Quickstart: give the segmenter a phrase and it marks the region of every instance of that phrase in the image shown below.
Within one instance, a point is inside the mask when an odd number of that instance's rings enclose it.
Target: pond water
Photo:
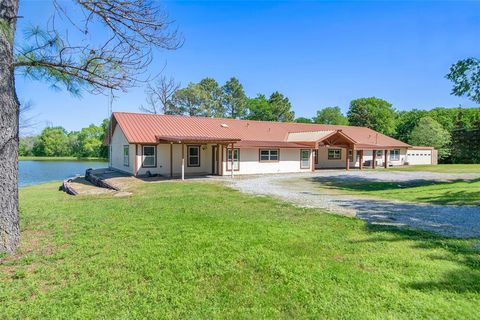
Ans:
[[[61,180],[78,175],[84,175],[87,168],[100,168],[108,166],[108,162],[96,161],[37,161],[23,160],[19,162],[19,187],[56,180]]]

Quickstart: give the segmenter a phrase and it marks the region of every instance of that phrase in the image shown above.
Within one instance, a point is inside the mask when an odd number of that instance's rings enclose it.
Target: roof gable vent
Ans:
[[[224,123],[220,125],[222,126],[220,127],[226,128],[230,127],[226,124]]]

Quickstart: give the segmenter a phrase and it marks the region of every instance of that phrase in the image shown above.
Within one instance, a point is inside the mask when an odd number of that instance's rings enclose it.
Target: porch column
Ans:
[[[349,150],[351,149],[347,148],[346,149],[346,171],[349,171],[350,167],[349,160]]]
[[[173,178],[173,142],[171,142],[170,145],[170,178]]]
[[[359,169],[362,170],[363,168],[363,155],[364,151],[363,150],[359,150],[360,154],[359,161],[360,161],[359,165]]]
[[[224,170],[223,162],[224,158],[224,146],[225,145],[221,144],[219,146],[220,151],[219,164],[219,172],[221,176],[223,176]]]
[[[384,167],[385,169],[388,168],[388,165],[387,161],[388,157],[388,152],[389,152],[388,150],[384,150]]]
[[[182,153],[181,171],[181,176],[182,182],[185,178],[184,172],[185,170],[185,165],[184,152],[185,154],[184,149],[184,145],[185,144],[181,143]]]
[[[315,170],[315,149],[310,149],[310,155],[311,167],[311,171],[314,172]]]
[[[136,177],[138,173],[138,163],[137,165],[138,159],[138,148],[136,143],[135,145],[134,162],[134,176]]]
[[[217,144],[217,148],[215,158],[216,156],[216,169],[217,175],[221,175],[221,171],[220,167],[221,167],[220,155],[221,149],[221,145],[219,144]]]
[[[375,169],[376,165],[376,150],[373,150],[372,166],[372,169]]]
[[[234,143],[232,143],[231,146],[231,177],[233,180],[234,176]],[[228,160],[228,157],[227,158]]]

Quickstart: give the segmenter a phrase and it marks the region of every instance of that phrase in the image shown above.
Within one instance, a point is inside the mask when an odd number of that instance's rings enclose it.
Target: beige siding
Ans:
[[[156,157],[157,155],[156,167],[143,167],[143,147],[139,145],[138,160],[139,167],[138,170],[138,175],[145,175],[149,171],[153,174],[158,174],[164,176],[170,176],[170,158],[170,144],[160,144],[156,146]],[[187,145],[184,145],[185,173],[186,175],[197,174],[210,174],[212,170],[211,158],[212,156],[212,145],[200,145],[200,167],[188,167],[188,160]],[[173,166],[173,172],[174,176],[181,176],[182,152],[182,146],[179,144],[173,144],[173,156],[172,160]]]
[[[134,162],[134,157],[135,153],[134,146],[129,144],[122,130],[121,130],[120,126],[116,126],[115,130],[112,137],[112,141],[111,148],[112,148],[110,158],[110,164],[112,168],[128,173],[133,174]],[[129,166],[124,166],[123,148],[125,145],[129,145]]]
[[[259,149],[269,149],[267,148],[240,148],[240,167],[238,171],[234,171],[234,174],[252,174],[283,173],[306,172],[311,171],[313,156],[311,151],[310,158],[310,168],[304,169],[300,168],[300,149],[294,148],[280,148],[280,160],[273,162],[265,162],[259,161]],[[223,151],[223,175],[230,175],[232,171],[226,171],[226,148]]]

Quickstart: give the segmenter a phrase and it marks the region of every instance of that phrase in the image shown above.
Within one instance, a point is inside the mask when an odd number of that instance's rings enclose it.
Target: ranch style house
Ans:
[[[232,175],[306,172],[327,168],[357,169],[422,164],[437,164],[437,151],[430,147],[415,147],[365,127],[296,123],[291,123],[198,117],[118,112],[114,112],[111,118],[109,134],[106,142],[110,145],[109,167],[135,176],[154,175],[183,178],[187,175]]]

